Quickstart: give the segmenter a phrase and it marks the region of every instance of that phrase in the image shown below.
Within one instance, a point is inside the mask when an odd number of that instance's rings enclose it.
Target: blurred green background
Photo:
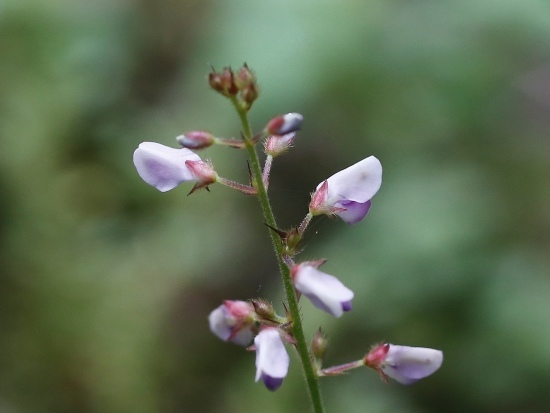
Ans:
[[[321,382],[328,412],[550,412],[550,37],[550,3],[542,0],[283,1],[118,0],[0,0],[0,412],[306,412],[308,403],[296,356],[282,388],[273,394],[254,382],[254,354],[216,339],[208,330],[207,314],[225,298],[267,297],[282,311],[281,287],[275,261],[256,201],[217,185],[187,198],[188,186],[162,194],[140,180],[132,164],[132,152],[142,140],[176,146],[174,137],[188,130],[206,129],[220,136],[239,136],[238,118],[224,99],[208,89],[206,78],[210,64],[218,68],[248,63],[260,79],[261,95],[250,114],[257,131],[274,115],[297,110],[306,118],[293,150],[274,164],[270,191],[281,228],[297,224],[306,213],[310,193],[324,178],[374,153],[384,164],[384,183],[365,222],[351,227],[328,218],[314,220],[301,259],[327,257],[326,272],[336,275],[355,292],[354,310],[337,321],[303,301],[304,326],[309,337],[321,324],[332,339],[326,365],[358,359],[377,341],[443,349],[446,360],[438,373],[410,387],[383,384],[374,372],[363,370]],[[220,175],[244,182],[247,177],[244,153],[214,147],[201,154],[211,159]]]

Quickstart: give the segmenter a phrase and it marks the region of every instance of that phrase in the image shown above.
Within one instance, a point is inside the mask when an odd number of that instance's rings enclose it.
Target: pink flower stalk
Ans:
[[[375,156],[371,156],[337,173],[318,185],[312,197],[309,207],[310,213],[314,215],[326,214],[339,216],[342,220],[349,224],[354,224],[360,222],[367,214],[371,205],[371,199],[377,192],[381,186],[382,178],[382,167],[380,162]]]
[[[268,390],[275,391],[282,385],[283,381],[287,374],[290,360],[279,331],[273,327],[266,327],[254,338],[254,343],[256,351],[256,374],[255,381],[258,382],[261,378]]]
[[[255,319],[255,311],[252,303],[241,301],[234,301],[226,300],[224,303],[211,312],[208,318],[210,329],[216,336],[225,341],[230,341],[239,345],[246,346],[251,342],[253,335],[253,330]]]
[[[168,191],[174,188],[181,183],[191,181],[196,182],[195,189],[206,186],[211,183],[215,182],[217,176],[211,167],[207,164],[203,162],[199,156],[190,150],[185,148],[177,149],[153,142],[142,142],[135,151],[133,157],[134,164],[141,178],[147,183],[162,192]]]
[[[351,310],[352,306],[351,300],[353,299],[354,293],[336,278],[317,269],[317,266],[309,262],[305,262],[292,267],[291,274],[296,290],[309,298],[313,305],[339,318],[343,313]]]
[[[365,357],[364,360],[365,365],[378,371],[385,380],[389,377],[402,384],[408,385],[413,383],[434,373],[442,365],[443,357],[442,351],[428,348],[403,346],[390,344],[382,344],[372,349]]]

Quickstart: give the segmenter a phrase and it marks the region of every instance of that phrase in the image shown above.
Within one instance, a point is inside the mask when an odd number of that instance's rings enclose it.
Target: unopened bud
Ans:
[[[328,346],[328,340],[326,336],[320,327],[315,334],[311,343],[311,350],[313,355],[315,358],[321,361]]]
[[[215,141],[215,137],[211,134],[207,132],[201,131],[192,131],[182,135],[176,137],[177,142],[183,147],[191,149],[202,149],[211,146]]]
[[[251,107],[253,102],[257,99],[259,94],[257,85],[254,83],[249,86],[243,89],[241,93],[242,99],[242,100],[247,106],[249,108]]]
[[[274,309],[272,304],[262,299],[252,299],[251,302],[257,315],[264,319],[274,321],[277,317]]]
[[[209,83],[212,88],[223,95],[228,97],[236,95],[238,93],[238,89],[235,83],[234,79],[234,75],[232,71],[229,67],[225,67],[220,73],[214,71],[209,74]]]
[[[274,118],[269,121],[266,127],[266,132],[271,135],[284,135],[289,133],[294,132],[300,129],[303,122],[303,116],[298,113],[289,113],[282,116],[278,116]]]
[[[302,237],[299,232],[297,228],[293,228],[287,232],[286,241],[286,247],[287,251],[286,252],[290,255],[294,255],[296,252],[296,250],[302,240]]]
[[[291,147],[294,142],[295,134],[294,132],[280,136],[278,135],[273,135],[269,136],[265,142],[265,150],[266,154],[276,157],[283,154]]]
[[[235,84],[239,90],[243,90],[247,88],[256,83],[256,78],[252,71],[248,67],[245,63],[239,70],[235,76]]]

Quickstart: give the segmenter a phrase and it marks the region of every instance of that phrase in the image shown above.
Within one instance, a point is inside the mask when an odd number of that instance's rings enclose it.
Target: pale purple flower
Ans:
[[[354,224],[360,222],[367,214],[371,205],[371,199],[377,192],[381,186],[382,178],[382,167],[380,162],[375,156],[371,156],[333,175],[329,178],[318,185],[310,203],[309,209],[311,214],[316,215],[322,214],[335,215],[339,216],[342,220],[349,224]]]
[[[181,183],[190,181],[197,182],[202,182],[203,186],[213,182],[215,174],[211,168],[201,160],[199,156],[190,150],[186,148],[175,149],[155,142],[142,142],[135,151],[133,157],[134,164],[141,178],[147,183],[162,192],[165,192],[172,189]]]
[[[372,349],[365,357],[364,361],[366,366],[370,367],[378,371],[384,378],[389,377],[402,384],[411,384],[434,373],[442,365],[443,357],[442,351],[429,348],[403,346],[390,344],[382,344]]]
[[[350,311],[352,306],[350,301],[354,298],[354,293],[335,277],[318,270],[316,266],[306,262],[294,266],[291,271],[292,278],[296,289],[298,291],[310,299],[313,305],[337,317],[341,316],[343,312]]]
[[[236,301],[226,300],[224,303],[211,312],[208,318],[210,329],[216,336],[225,341],[230,341],[239,345],[246,346],[251,342],[253,335],[253,330],[255,319],[255,312],[252,304],[244,301]]]
[[[256,374],[255,381],[257,382],[261,379],[267,388],[272,391],[276,390],[282,385],[283,381],[287,374],[289,365],[289,357],[284,345],[281,335],[277,329],[272,327],[268,327],[263,329],[254,339],[254,344],[256,352]]]

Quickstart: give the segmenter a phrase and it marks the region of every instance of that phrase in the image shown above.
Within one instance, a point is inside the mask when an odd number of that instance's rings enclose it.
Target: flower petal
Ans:
[[[282,384],[282,381],[287,374],[290,360],[278,330],[274,328],[266,328],[259,333],[254,340],[256,351],[256,383],[261,378],[268,389],[275,390]]]
[[[339,217],[345,222],[350,225],[358,223],[364,219],[368,213],[370,209],[371,205],[370,199],[368,202],[362,203],[351,201],[339,202],[335,204],[335,208],[342,208],[345,210],[339,210],[334,213]]]
[[[335,277],[320,271],[312,266],[303,264],[299,266],[294,279],[294,284],[297,290],[308,297],[315,306],[339,318],[348,308],[351,309],[351,301],[355,294]]]
[[[363,203],[371,199],[377,192],[381,186],[382,178],[382,166],[379,160],[375,156],[371,156],[337,173],[328,178],[328,199],[333,199],[337,201],[341,199]]]
[[[184,148],[178,149],[173,148],[154,142],[142,142],[134,153],[133,158],[134,164],[141,178],[147,183],[162,192],[172,189],[182,182],[191,181],[196,179],[184,163],[189,160],[194,161],[200,161],[200,157],[188,149]]]
[[[388,376],[403,384],[411,384],[419,380],[432,374],[441,367],[443,359],[443,353],[439,350],[427,348],[402,346],[390,344],[390,347],[384,362],[380,367],[383,372]]]

